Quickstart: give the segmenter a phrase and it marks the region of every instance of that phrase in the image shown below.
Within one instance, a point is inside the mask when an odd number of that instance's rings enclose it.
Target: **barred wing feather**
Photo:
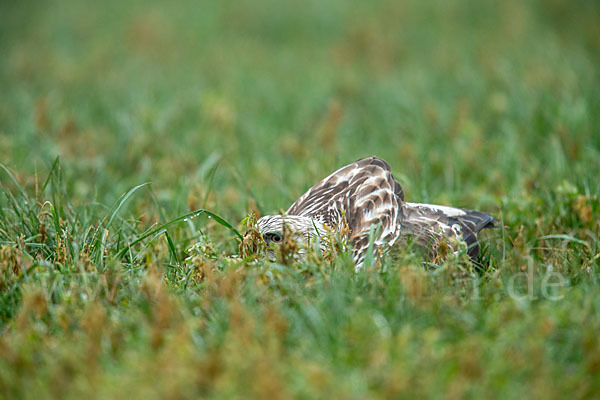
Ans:
[[[291,206],[287,211],[287,215],[307,216],[318,220],[334,229],[339,229],[344,217],[350,231],[349,238],[353,248],[353,257],[356,265],[360,266],[366,254],[369,242],[369,236],[372,225],[379,230],[374,242],[375,246],[392,245],[400,236],[403,214],[401,210],[404,197],[401,185],[393,178],[389,164],[375,156],[359,160],[336,171],[312,187],[295,202]]]

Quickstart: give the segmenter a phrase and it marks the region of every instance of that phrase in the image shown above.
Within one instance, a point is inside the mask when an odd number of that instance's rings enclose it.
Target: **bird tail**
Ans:
[[[428,248],[431,256],[435,258],[438,254],[438,250],[443,238],[448,239],[461,237],[468,246],[468,253],[472,260],[477,260],[480,249],[477,235],[482,229],[498,227],[499,223],[494,217],[483,212],[446,206],[404,202],[403,206],[404,218],[402,223],[401,236],[406,241],[410,236],[419,245]]]

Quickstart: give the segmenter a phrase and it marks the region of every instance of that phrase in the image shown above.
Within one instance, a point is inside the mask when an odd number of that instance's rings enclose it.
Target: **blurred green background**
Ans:
[[[60,154],[72,195],[81,200],[112,201],[135,184],[150,181],[164,199],[183,199],[171,208],[174,214],[187,208],[181,191],[202,199],[210,187],[213,210],[238,220],[246,214],[248,199],[254,198],[265,212],[286,208],[303,190],[338,167],[367,155],[377,155],[390,162],[397,178],[404,184],[408,200],[450,203],[496,211],[499,198],[521,196],[532,185],[553,187],[565,180],[596,190],[600,164],[600,86],[597,75],[600,50],[599,5],[594,1],[307,1],[93,2],[76,1],[3,2],[0,11],[1,39],[0,158],[5,165],[29,177],[45,173],[56,156]]]

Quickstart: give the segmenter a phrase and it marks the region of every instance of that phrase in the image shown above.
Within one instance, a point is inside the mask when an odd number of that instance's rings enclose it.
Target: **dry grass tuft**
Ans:
[[[263,255],[266,249],[266,245],[262,237],[256,224],[257,222],[257,216],[252,212],[245,220],[246,227],[247,229],[243,236],[243,238],[238,247],[238,252],[242,258],[255,258],[261,255]]]

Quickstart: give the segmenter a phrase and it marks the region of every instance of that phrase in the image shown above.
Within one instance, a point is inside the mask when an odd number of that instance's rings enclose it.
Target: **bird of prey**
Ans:
[[[494,217],[482,212],[446,206],[405,202],[402,188],[392,175],[390,165],[382,159],[372,156],[357,161],[339,169],[316,184],[291,205],[285,214],[264,216],[257,221],[258,229],[268,248],[290,239],[301,249],[317,242],[323,246],[323,237],[331,232],[343,235],[352,249],[352,256],[357,270],[362,267],[371,241],[375,251],[388,249],[396,244],[406,243],[408,238],[426,249],[434,259],[444,246],[445,251],[458,251],[460,243],[466,248],[469,256],[475,260],[479,252],[478,234],[482,229],[496,227],[498,222]]]

